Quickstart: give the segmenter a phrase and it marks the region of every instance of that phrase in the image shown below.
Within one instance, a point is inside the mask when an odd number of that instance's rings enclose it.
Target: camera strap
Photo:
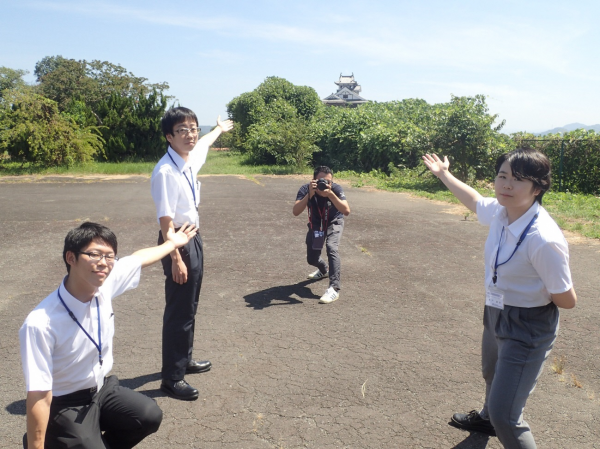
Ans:
[[[319,214],[321,227],[319,230],[326,232],[328,225],[328,213],[329,211],[328,202],[327,200],[324,207],[322,210],[319,208],[317,194],[315,193],[313,197],[315,201],[315,207]],[[312,208],[310,202],[311,204],[312,198],[309,202],[307,209],[308,213],[308,217],[311,230],[313,230],[313,223],[311,211]]]

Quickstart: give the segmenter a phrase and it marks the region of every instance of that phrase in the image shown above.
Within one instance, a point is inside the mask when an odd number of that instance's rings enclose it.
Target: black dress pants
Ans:
[[[166,301],[163,319],[162,344],[162,366],[161,375],[163,380],[172,381],[178,381],[184,379],[186,367],[192,356],[194,337],[195,319],[203,277],[203,252],[201,236],[197,234],[190,242],[180,249],[180,253],[187,268],[188,274],[187,282],[180,284],[174,282],[172,275],[172,262],[170,254],[161,260],[165,276],[165,297]],[[162,233],[159,232],[158,245],[163,243]]]
[[[106,378],[104,386],[100,391],[93,393],[88,389],[62,396],[53,397],[50,409],[50,415],[45,440],[45,449],[131,449],[149,435],[157,431],[162,421],[162,412],[154,400],[135,391],[120,386],[116,375]],[[26,438],[24,442],[26,448]]]

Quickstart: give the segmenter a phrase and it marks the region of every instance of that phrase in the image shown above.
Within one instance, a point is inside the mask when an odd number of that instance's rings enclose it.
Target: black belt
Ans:
[[[96,393],[97,391],[97,387],[90,387],[92,388],[88,388],[76,391],[65,395],[55,396],[52,398],[63,399],[74,398],[74,397],[86,395],[92,395]]]
[[[53,396],[52,400],[54,404],[75,403],[84,402],[89,402],[97,392],[97,387],[92,387],[73,392],[68,394],[57,396]]]

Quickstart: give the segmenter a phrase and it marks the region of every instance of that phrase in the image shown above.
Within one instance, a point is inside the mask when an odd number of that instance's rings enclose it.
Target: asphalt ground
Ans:
[[[501,448],[497,439],[458,430],[446,424],[453,413],[479,408],[485,387],[480,373],[480,340],[484,299],[482,254],[487,228],[454,212],[451,206],[399,194],[344,187],[353,213],[348,217],[341,243],[342,285],[340,300],[326,306],[317,302],[328,286],[326,281],[307,282],[306,275],[314,269],[305,262],[306,214],[295,218],[290,211],[302,179],[291,177],[202,177],[201,232],[205,245],[205,274],[196,326],[195,357],[213,361],[211,372],[186,377],[201,393],[195,403],[168,399],[159,389],[163,277],[160,265],[144,269],[140,287],[116,299],[115,365],[113,371],[123,384],[155,399],[165,413],[161,428],[138,447],[155,449],[174,448]],[[111,226],[119,238],[119,256],[155,244],[158,231],[148,177],[99,179],[49,177],[38,180],[0,178],[0,448],[18,448],[25,428],[25,389],[20,363],[18,330],[29,311],[58,286],[66,271],[61,258],[64,235],[85,219]],[[573,310],[562,311],[560,336],[525,411],[540,448],[600,448],[599,287],[600,245],[581,238],[570,246],[572,271],[580,304]],[[564,365],[562,374],[554,373],[553,362]]]

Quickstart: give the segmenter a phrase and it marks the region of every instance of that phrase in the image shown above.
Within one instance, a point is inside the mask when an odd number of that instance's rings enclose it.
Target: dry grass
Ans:
[[[253,432],[257,434],[258,430],[264,423],[263,418],[265,417],[261,414],[263,413],[258,413],[256,417],[253,422]]]
[[[564,370],[566,362],[566,356],[562,355],[559,357],[554,357],[553,362],[551,366],[552,370],[557,374],[562,375],[564,372]]]

